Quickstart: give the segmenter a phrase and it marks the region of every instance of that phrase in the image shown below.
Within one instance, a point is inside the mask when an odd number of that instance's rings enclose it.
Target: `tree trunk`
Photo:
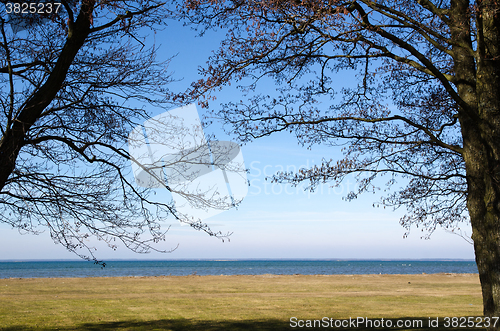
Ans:
[[[500,39],[499,18],[496,12],[497,5],[492,1],[485,0],[479,3],[476,25],[477,37],[477,51],[474,57],[469,25],[469,0],[454,0],[451,4],[453,55],[455,64],[454,68],[458,93],[469,107],[460,109],[459,115],[463,140],[463,155],[465,162],[468,189],[467,204],[472,226],[475,255],[482,289],[484,316],[500,316],[500,104],[499,53]],[[500,320],[495,329],[499,328]]]
[[[493,158],[487,151],[487,146],[482,145],[481,138],[467,146],[466,158],[468,190],[467,204],[473,231],[472,237],[474,242],[475,256],[481,283],[485,316],[500,316],[500,186],[498,182],[498,174],[493,173],[500,163],[499,158]],[[476,130],[474,134],[479,134]]]
[[[466,161],[467,171],[472,175],[468,180],[469,190],[468,207],[471,218],[476,259],[482,288],[484,309],[485,316],[500,316],[500,74],[499,68],[500,27],[500,21],[497,11],[498,5],[493,1],[484,1],[477,20],[478,28],[478,46],[477,79],[478,115],[480,120],[477,126],[479,136],[475,137],[475,153],[471,153],[470,157],[477,157],[476,161],[470,160]]]

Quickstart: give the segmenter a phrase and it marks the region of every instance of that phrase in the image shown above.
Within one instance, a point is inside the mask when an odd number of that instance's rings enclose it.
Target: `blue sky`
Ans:
[[[354,178],[349,178],[337,189],[325,184],[313,193],[282,184],[272,184],[264,179],[278,170],[294,169],[315,164],[323,158],[334,158],[340,155],[338,149],[322,146],[315,146],[310,150],[300,147],[293,135],[279,134],[252,142],[242,147],[245,164],[250,170],[248,177],[250,184],[248,195],[237,209],[222,213],[206,220],[214,230],[233,233],[227,243],[174,222],[167,236],[166,249],[180,245],[173,253],[138,255],[121,246],[116,252],[99,245],[95,256],[101,259],[198,259],[253,258],[386,259],[450,258],[455,259],[474,259],[473,247],[462,238],[439,229],[427,240],[421,239],[423,234],[417,229],[413,229],[408,238],[402,239],[405,231],[399,224],[399,218],[404,214],[404,210],[393,211],[381,208],[373,208],[372,204],[381,198],[377,194],[366,194],[351,202],[341,200],[354,185]],[[154,36],[154,43],[161,44],[160,56],[167,58],[177,53],[169,68],[176,78],[185,79],[168,87],[181,89],[197,78],[197,67],[204,64],[212,49],[217,47],[219,35],[210,32],[204,38],[195,38],[195,33],[179,23],[173,22],[168,28]],[[45,259],[76,259],[75,255],[54,244],[46,232],[39,235],[23,235],[4,225],[0,225],[0,260]],[[218,93],[219,100],[234,101],[241,99],[233,87]],[[204,131],[216,133],[220,140],[231,139],[221,133],[221,125],[216,123]],[[470,234],[470,227],[463,227],[466,233]],[[339,81],[347,80],[351,77],[339,77]],[[201,116],[204,111],[198,107]]]

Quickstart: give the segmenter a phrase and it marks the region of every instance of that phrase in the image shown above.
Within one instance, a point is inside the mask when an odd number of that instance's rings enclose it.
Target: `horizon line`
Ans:
[[[163,262],[190,261],[194,262],[198,261],[215,262],[226,262],[249,261],[328,261],[349,262],[364,261],[368,262],[372,261],[383,262],[415,261],[430,262],[436,261],[437,262],[454,261],[458,262],[460,261],[475,262],[475,259],[445,258],[406,258],[408,259],[400,258],[198,258],[200,259],[192,258],[160,259],[144,259],[124,258],[120,259],[115,258],[111,259],[101,259],[100,262]],[[76,259],[0,259],[0,262],[87,262],[96,263],[92,260]]]

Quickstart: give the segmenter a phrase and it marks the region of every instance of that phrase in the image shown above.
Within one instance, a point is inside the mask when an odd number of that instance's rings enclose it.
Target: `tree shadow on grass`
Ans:
[[[388,330],[417,330],[454,331],[463,330],[468,320],[462,319],[466,322],[460,328],[460,319],[457,324],[451,324],[451,320],[446,321],[443,317],[439,317],[439,324],[430,326],[428,317],[402,317],[400,318],[386,319],[376,318],[370,318],[372,324],[366,321],[353,328],[354,322],[351,321],[350,325],[344,322],[344,327],[340,324],[335,325],[334,322],[323,320],[316,322],[316,327],[307,327],[307,321],[292,323],[287,320],[266,319],[252,320],[224,321],[211,321],[179,319],[171,319],[148,321],[128,321],[84,323],[71,327],[48,327],[38,328],[22,326],[6,327],[0,327],[0,331],[42,330],[47,331],[51,331],[58,330],[63,331],[76,330],[74,331],[85,330],[94,331],[101,330],[142,330],[146,331],[153,330],[183,331],[188,330],[212,331],[219,330],[271,330],[275,331],[290,330],[329,330],[358,331],[379,330],[383,329]],[[485,330],[476,322],[475,326],[465,327],[468,331],[473,330]],[[430,318],[434,321],[437,318]],[[315,323],[312,319],[310,323]]]

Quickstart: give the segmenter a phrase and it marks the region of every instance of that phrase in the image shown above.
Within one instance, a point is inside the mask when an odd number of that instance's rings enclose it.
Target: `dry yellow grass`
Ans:
[[[86,278],[0,279],[0,330],[46,329],[85,330],[220,330],[251,330],[255,329],[284,330],[290,329],[290,318],[307,319],[363,317],[374,318],[421,318],[455,316],[478,316],[482,314],[482,302],[478,274],[424,274],[420,275],[270,275],[248,276],[195,276]]]

